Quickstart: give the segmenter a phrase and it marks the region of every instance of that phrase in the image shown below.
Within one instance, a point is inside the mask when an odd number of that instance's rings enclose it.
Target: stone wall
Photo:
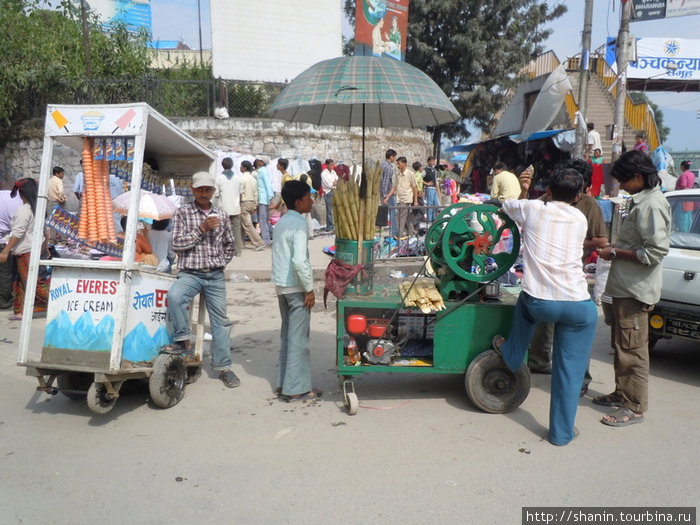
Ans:
[[[277,120],[253,119],[172,118],[175,124],[212,151],[239,151],[276,158],[280,156],[324,159],[329,158],[350,164],[362,161],[362,128],[319,127],[308,124],[292,124]],[[39,176],[43,144],[43,128],[29,126],[21,130],[19,138],[0,149],[0,186],[5,189],[17,178]],[[393,148],[401,155],[406,156],[410,164],[417,159],[423,162],[432,150],[432,135],[422,130],[370,128],[365,131],[365,158],[369,161],[381,161],[387,148]],[[64,183],[69,198],[68,209],[78,204],[71,192],[74,174],[80,170],[79,153],[59,144],[55,144],[52,163],[63,167],[66,171]]]

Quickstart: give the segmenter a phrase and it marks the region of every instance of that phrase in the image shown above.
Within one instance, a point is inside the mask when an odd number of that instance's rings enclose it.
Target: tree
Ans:
[[[649,105],[653,113],[659,136],[660,144],[664,143],[670,133],[670,128],[663,125],[664,115],[661,109],[656,104],[652,102],[644,92],[629,92],[629,95],[632,101],[636,104],[645,103]]]
[[[406,61],[423,71],[434,80],[451,100],[462,116],[485,131],[491,128],[495,114],[504,104],[509,91],[516,87],[520,81],[518,73],[531,60],[543,52],[542,44],[552,31],[543,29],[544,25],[566,13],[566,8],[562,3],[551,8],[546,1],[530,0],[491,0],[487,2],[479,0],[410,0]],[[354,24],[355,0],[345,0],[345,13]],[[466,130],[462,126],[446,130],[449,135],[467,135]]]
[[[97,98],[103,100],[109,98],[120,102],[133,99],[134,85],[126,84],[117,88],[106,84],[92,85],[86,75],[86,64],[81,22],[78,9],[68,0],[62,0],[58,10],[41,8],[45,2],[38,0],[2,0],[0,7],[0,47],[3,51],[0,58],[0,140],[6,140],[17,125],[29,118],[42,115],[47,103],[63,103],[88,102]],[[123,25],[112,26],[107,32],[92,14],[87,21],[93,78],[141,78],[148,70],[149,62],[146,33],[130,33]]]

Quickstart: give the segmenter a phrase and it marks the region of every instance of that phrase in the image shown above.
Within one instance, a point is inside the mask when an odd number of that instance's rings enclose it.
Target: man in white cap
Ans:
[[[212,369],[220,371],[219,379],[230,389],[239,386],[240,380],[231,369],[230,336],[232,324],[227,315],[224,267],[233,259],[235,243],[232,229],[226,213],[212,205],[211,200],[215,191],[215,178],[207,172],[198,172],[193,175],[191,188],[194,195],[194,201],[180,208],[174,216],[171,245],[178,258],[178,271],[177,280],[170,288],[168,294],[168,312],[172,321],[174,343],[169,350],[187,354],[190,348],[189,308],[194,297],[201,292],[205,292],[205,301],[212,329]]]

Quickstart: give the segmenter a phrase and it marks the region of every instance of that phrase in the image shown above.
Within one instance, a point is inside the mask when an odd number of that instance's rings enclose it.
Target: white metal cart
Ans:
[[[137,213],[129,213],[120,261],[64,258],[41,260],[41,248],[44,235],[44,220],[35,220],[28,278],[19,343],[19,365],[27,368],[27,374],[38,379],[38,390],[53,394],[59,391],[74,399],[87,397],[87,405],[94,413],[108,413],[113,407],[125,380],[148,378],[151,397],[156,405],[165,408],[175,405],[184,395],[185,384],[194,381],[201,373],[204,317],[203,298],[201,298],[194,356],[190,358],[162,353],[158,350],[171,339],[168,331],[167,292],[175,277],[134,261],[137,230]],[[116,161],[124,159],[132,189],[142,188],[144,158],[158,160],[160,176],[181,181],[180,187],[189,187],[190,176],[197,171],[210,171],[216,156],[145,103],[100,106],[50,105],[47,109],[36,218],[45,217],[48,182],[52,174],[52,159],[55,142],[82,152],[85,144],[107,144],[119,151],[110,153]],[[52,272],[45,330],[40,339],[32,335],[33,304],[40,266],[52,266]],[[139,210],[140,191],[132,191],[129,210]],[[116,249],[113,244],[93,243],[98,251]]]

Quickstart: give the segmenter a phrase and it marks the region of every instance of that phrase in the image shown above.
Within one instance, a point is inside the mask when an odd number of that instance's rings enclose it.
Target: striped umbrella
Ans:
[[[438,86],[425,73],[406,63],[391,58],[367,56],[352,56],[332,59],[315,64],[295,78],[276,99],[268,111],[269,116],[292,122],[303,122],[321,125],[375,127],[405,127],[414,128],[444,124],[456,121],[461,116],[452,103]]]

